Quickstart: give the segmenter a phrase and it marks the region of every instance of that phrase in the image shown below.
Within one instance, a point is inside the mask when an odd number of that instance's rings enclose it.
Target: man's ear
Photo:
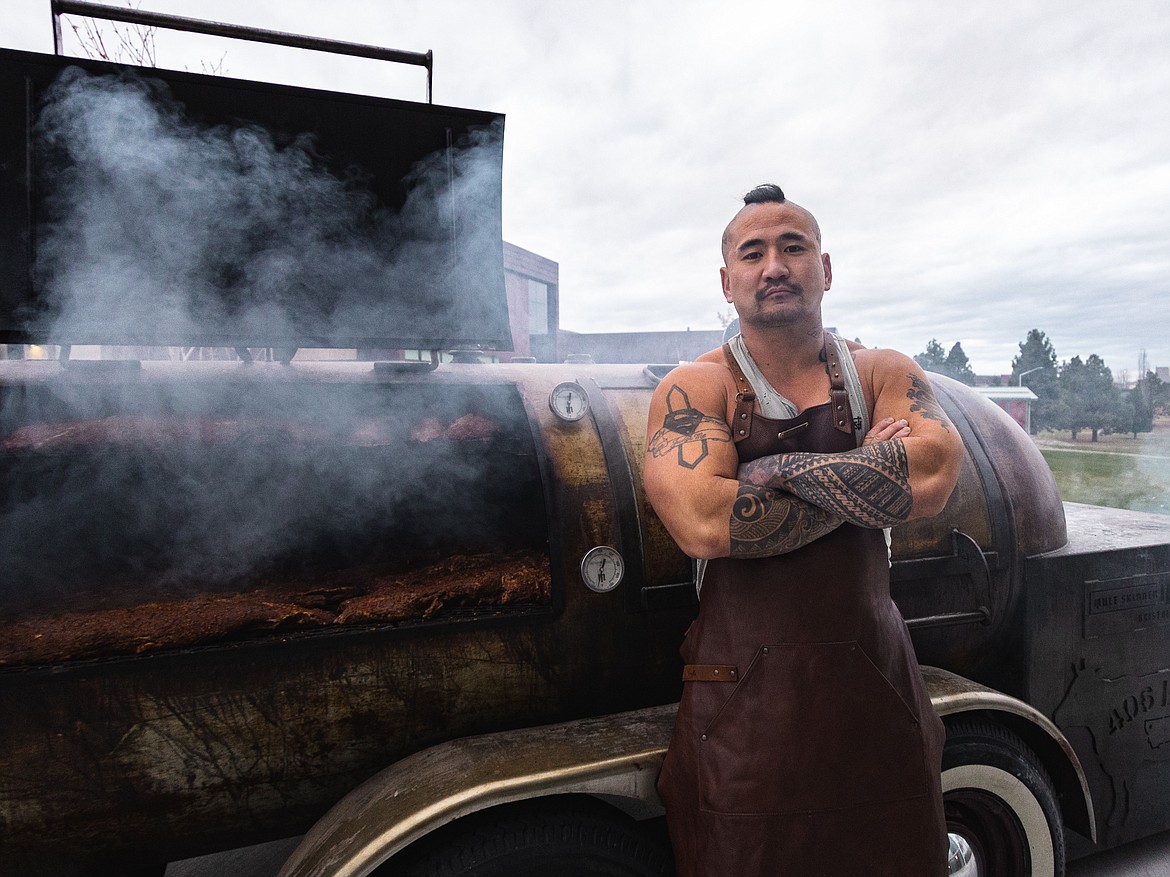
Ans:
[[[720,273],[721,285],[726,302],[732,303],[732,297],[729,288],[729,279],[726,267],[720,267]]]
[[[825,277],[825,291],[829,290],[831,285],[832,279],[831,261],[828,253],[822,253],[822,260]]]

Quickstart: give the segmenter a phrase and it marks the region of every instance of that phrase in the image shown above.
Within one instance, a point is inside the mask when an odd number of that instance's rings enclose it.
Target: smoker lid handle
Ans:
[[[424,67],[427,72],[427,103],[433,103],[432,92],[433,53],[430,49],[424,53],[399,50],[263,29],[253,27],[191,18],[126,7],[120,8],[79,0],[52,0],[51,5],[54,32],[54,54],[62,55],[62,34],[60,20],[61,14],[73,14],[93,18],[209,35],[368,58]]]

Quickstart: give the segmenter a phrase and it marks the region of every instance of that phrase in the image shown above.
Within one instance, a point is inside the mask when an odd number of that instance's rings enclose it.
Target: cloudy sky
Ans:
[[[152,10],[435,54],[435,102],[505,113],[504,238],[560,263],[562,327],[577,331],[714,329],[727,308],[718,286],[719,236],[746,189],[773,180],[818,216],[834,266],[834,287],[825,299],[825,322],[868,344],[919,353],[933,337],[948,348],[959,340],[979,373],[1005,373],[1029,328],[1045,330],[1061,359],[1098,352],[1115,371],[1134,375],[1142,348],[1152,365],[1170,365],[1170,4],[1163,0],[1024,0],[996,4],[925,0],[822,0],[818,3],[765,2],[473,0],[142,0]],[[158,65],[194,71],[217,64],[230,76],[421,100],[425,89],[422,70],[224,40],[158,33]],[[49,0],[5,0],[0,47],[52,52]]]

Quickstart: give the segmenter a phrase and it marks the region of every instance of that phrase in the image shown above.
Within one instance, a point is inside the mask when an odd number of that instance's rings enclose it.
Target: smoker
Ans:
[[[585,825],[611,847],[666,863],[655,784],[681,683],[677,650],[696,609],[694,570],[647,503],[641,484],[649,396],[670,366],[305,361],[286,354],[261,362],[250,350],[327,346],[432,351],[509,343],[499,248],[500,117],[496,114],[0,51],[0,196],[5,248],[0,271],[0,340],[13,344],[134,345],[138,355],[117,359],[0,361],[0,873],[158,873],[168,860],[305,833],[285,875],[363,874],[454,859],[484,836],[509,836],[522,862],[524,834],[502,826]],[[957,383],[931,375],[936,394],[965,442],[959,486],[941,516],[894,528],[891,583],[949,737],[943,779],[953,848],[961,867],[997,875],[1059,873],[1065,857],[1170,828],[1166,800],[1170,595],[1170,519],[1062,503],[1048,468],[1025,433],[997,407]],[[245,254],[277,264],[259,236],[212,265],[213,280],[181,275],[218,301],[181,325],[86,307],[85,291],[136,283],[166,302],[173,288],[136,266],[172,256],[149,253],[113,278],[82,271],[110,254],[62,245],[152,235],[115,210],[118,235],[104,237],[68,224],[81,195],[58,191],[83,162],[65,141],[44,138],[43,119],[62,77],[162,95],[189,131],[230,143],[234,132],[264,130],[274,155],[309,134],[299,167],[321,167],[364,205],[345,225],[359,241],[394,230],[392,262],[345,244],[367,280],[274,292],[275,309],[253,310]],[[471,143],[493,158],[475,179],[494,203],[464,201],[459,167]],[[164,345],[241,350],[235,361],[160,361],[146,355]],[[616,873],[641,873],[624,859]]]

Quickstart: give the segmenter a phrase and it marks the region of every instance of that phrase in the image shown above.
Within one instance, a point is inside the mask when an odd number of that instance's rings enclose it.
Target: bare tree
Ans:
[[[155,28],[136,25],[124,25],[114,22],[99,24],[93,19],[85,17],[78,22],[71,22],[70,27],[87,57],[120,63],[131,63],[141,66],[156,67]],[[127,0],[126,5],[130,8],[139,8],[140,4]],[[107,35],[105,28],[108,24],[113,34]]]

